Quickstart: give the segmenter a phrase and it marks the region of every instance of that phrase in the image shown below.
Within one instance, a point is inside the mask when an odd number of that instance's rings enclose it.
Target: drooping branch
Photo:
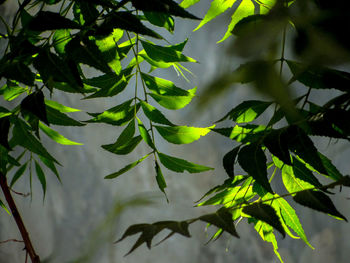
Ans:
[[[38,255],[36,253],[32,244],[28,233],[22,219],[20,214],[17,208],[13,198],[11,194],[10,189],[7,183],[7,179],[5,175],[0,172],[0,182],[1,188],[3,192],[9,207],[12,214],[23,239],[25,245],[25,249],[26,251],[29,255],[31,259],[32,263],[40,263],[40,259]]]

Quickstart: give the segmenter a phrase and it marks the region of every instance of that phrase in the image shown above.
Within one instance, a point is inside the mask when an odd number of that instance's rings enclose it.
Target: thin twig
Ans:
[[[23,240],[11,239],[7,239],[9,240],[1,241],[0,240],[0,245],[7,243],[12,242],[24,243],[24,241]]]

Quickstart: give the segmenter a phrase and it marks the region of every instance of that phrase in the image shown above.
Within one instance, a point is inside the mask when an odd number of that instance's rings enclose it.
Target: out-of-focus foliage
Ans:
[[[0,107],[0,176],[11,177],[10,188],[28,171],[31,178],[34,171],[46,195],[46,181],[42,166],[46,166],[60,179],[55,166],[60,164],[42,143],[41,137],[43,133],[59,144],[80,145],[57,132],[54,126],[82,126],[95,123],[120,127],[121,133],[115,141],[102,145],[103,149],[117,155],[129,154],[142,143],[149,148],[149,153],[113,173],[106,175],[104,179],[113,179],[127,172],[147,159],[154,163],[155,182],[166,196],[166,184],[164,168],[176,172],[199,173],[213,169],[158,151],[155,137],[159,135],[166,141],[175,144],[189,144],[212,131],[238,143],[223,158],[223,165],[229,178],[205,194],[198,206],[210,205],[219,207],[215,213],[181,221],[162,221],[151,224],[130,225],[120,240],[135,234],[141,234],[129,253],[144,243],[150,248],[154,237],[163,230],[171,230],[164,240],[176,233],[190,238],[189,225],[200,220],[219,229],[210,240],[218,239],[224,231],[239,238],[235,226],[245,218],[252,224],[263,240],[271,243],[276,254],[281,261],[274,229],[293,238],[300,238],[311,247],[293,206],[297,203],[342,220],[347,220],[336,208],[329,197],[329,189],[339,186],[350,186],[350,177],[342,175],[327,157],[320,153],[310,136],[324,136],[348,141],[350,134],[350,97],[349,93],[350,73],[334,68],[349,61],[349,46],[347,34],[350,27],[346,11],[350,8],[346,1],[296,0],[213,0],[208,11],[195,30],[199,29],[224,12],[231,12],[231,21],[225,34],[220,41],[234,39],[228,53],[246,60],[237,70],[218,76],[204,92],[201,101],[202,105],[234,85],[250,85],[269,97],[269,101],[249,100],[236,105],[211,127],[196,127],[175,125],[161,109],[178,110],[189,104],[196,95],[196,87],[186,90],[157,75],[157,69],[173,67],[185,77],[186,68],[181,64],[197,62],[183,52],[187,40],[179,40],[177,44],[169,44],[156,28],[163,28],[171,33],[176,29],[174,17],[198,20],[200,19],[185,9],[196,4],[200,0],[185,0],[180,4],[172,0],[161,1],[65,0],[24,0],[10,23],[1,18],[5,31],[0,33],[1,44],[7,46],[1,55],[0,74],[3,85],[0,92],[3,101],[12,101],[13,108]],[[73,119],[70,114],[80,110],[63,105],[52,98],[61,93],[78,93],[85,99],[122,96],[125,90],[132,90],[132,95],[113,107],[97,113],[88,112],[90,119],[83,121]],[[338,89],[338,96],[330,95],[329,101],[323,105],[310,99],[310,93],[323,89]],[[281,174],[285,190],[277,191],[271,184],[272,180]],[[305,87],[305,92],[297,97],[292,96],[296,82]],[[96,76],[89,78],[83,73],[86,66],[96,70]],[[234,165],[238,165],[245,171],[245,175],[236,175]],[[263,114],[269,119],[265,124],[258,121]],[[58,11],[52,13],[51,5],[56,6]],[[288,48],[291,58],[285,57]],[[232,123],[222,127],[229,119]],[[128,85],[132,79],[136,85]],[[0,206],[6,208],[0,199]],[[143,70],[148,65],[150,71]]]

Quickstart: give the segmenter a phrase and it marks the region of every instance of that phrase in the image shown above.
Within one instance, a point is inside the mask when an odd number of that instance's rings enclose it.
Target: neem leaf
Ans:
[[[237,146],[232,150],[227,153],[223,158],[223,165],[225,170],[229,177],[234,177],[234,166],[236,158],[240,148],[240,146]]]
[[[138,144],[139,144],[142,139],[142,137],[140,136],[135,136],[135,137],[124,143],[125,144],[120,145],[116,143],[115,144],[103,145],[101,147],[106,150],[113,153],[120,155],[124,155],[129,153],[133,151]]]
[[[53,30],[60,29],[80,29],[79,25],[73,21],[62,16],[60,14],[48,11],[41,11],[28,23],[27,28],[28,30],[39,31]]]
[[[271,102],[267,102],[254,100],[249,100],[251,101],[245,101],[240,104],[234,108],[221,119],[218,122],[222,121],[228,118],[229,118],[235,122],[238,123],[250,122],[254,120],[260,116],[272,103]]]
[[[23,174],[27,166],[28,162],[27,162],[21,166],[16,172],[12,178],[11,182],[10,183],[10,187],[12,187],[16,182]]]
[[[45,104],[50,107],[59,111],[63,113],[73,112],[77,112],[81,110],[80,109],[70,108],[72,107],[65,106],[55,101],[45,99]]]
[[[89,115],[94,116],[94,118],[87,121],[87,122],[96,123],[105,123],[118,126],[122,126],[131,120],[134,116],[135,112],[137,112],[140,106],[139,104],[131,106],[130,105],[132,101],[132,99],[121,104],[107,110],[101,113],[88,113]]]
[[[143,124],[141,120],[137,117],[136,116],[138,123],[138,128],[141,136],[144,141],[153,149],[155,149],[155,147],[152,139],[148,132],[148,131]]]
[[[124,167],[118,171],[114,173],[108,175],[103,178],[107,179],[111,179],[115,178],[124,173],[128,171],[136,166],[149,156],[152,153],[150,153],[144,156],[140,159]]]
[[[169,62],[195,62],[197,61],[193,59],[184,55],[179,51],[176,50],[171,47],[166,47],[153,44],[149,42],[141,41],[143,47],[147,54],[152,60],[164,62],[168,63]]]
[[[219,15],[223,13],[229,8],[231,8],[236,1],[237,0],[213,0],[211,3],[211,5],[205,16],[201,21],[200,23],[194,31],[198,30],[200,28],[207,23]]]
[[[35,76],[30,69],[30,68],[20,61],[3,61],[2,59],[0,67],[0,78],[4,77],[8,79],[15,80],[22,83],[30,86],[34,85]]]
[[[0,118],[0,144],[9,150],[10,150],[10,147],[8,143],[8,137],[10,126],[10,117],[6,116]]]
[[[96,35],[100,35],[107,36],[112,33],[115,28],[118,28],[133,32],[144,35],[147,35],[155,38],[162,39],[162,37],[154,31],[148,28],[141,23],[138,17],[127,11],[120,11],[118,12],[113,12],[109,14],[101,25],[97,29],[95,33]]]
[[[290,154],[288,148],[288,138],[284,128],[276,130],[272,130],[265,136],[263,140],[263,144],[267,147],[270,152],[281,160],[285,163],[289,165],[291,165],[291,161]]]
[[[245,146],[239,151],[238,160],[239,163],[242,168],[270,193],[274,193],[268,181],[267,172],[266,157],[260,145],[254,143]]]
[[[84,145],[81,143],[75,142],[70,140],[66,138],[62,135],[56,131],[52,129],[40,122],[39,123],[39,128],[49,137],[56,142],[63,145]]]
[[[254,15],[255,7],[254,3],[250,0],[242,0],[239,5],[236,9],[231,17],[231,21],[226,32],[224,36],[219,42],[221,42],[225,40],[232,35],[232,32],[238,22],[244,18],[250,16],[250,15]]]
[[[43,190],[44,197],[45,199],[46,189],[46,179],[44,173],[42,169],[38,163],[39,162],[35,161],[35,167],[36,173],[41,185]]]
[[[172,126],[175,125],[171,123],[158,109],[144,101],[141,101],[141,106],[147,118],[153,122],[166,125]]]
[[[319,152],[319,157],[320,157],[323,164],[323,165],[327,171],[328,176],[333,179],[336,180],[338,180],[342,178],[343,176],[336,167],[332,164],[331,160],[330,160],[325,156]]]
[[[181,7],[186,8],[187,8],[195,4],[201,0],[183,0],[180,4]]]
[[[215,127],[215,125],[212,126],[207,128],[188,127],[186,126],[156,126],[157,125],[154,126],[162,137],[169,142],[176,144],[187,144],[191,143],[196,140],[198,140],[201,136],[205,136],[207,134],[212,130],[210,129]]]
[[[172,33],[174,30],[174,19],[169,15],[163,13],[155,12],[144,12],[144,14],[146,18],[151,24],[161,27],[163,27]]]
[[[350,73],[333,69],[328,68],[314,65],[312,66],[289,60],[286,60],[287,63],[294,76],[292,77],[297,80],[303,84],[311,88],[318,89],[336,89],[348,92],[350,83]]]
[[[319,156],[316,148],[311,140],[305,133],[302,129],[297,126],[289,126],[286,132],[286,135],[288,139],[288,146],[289,150],[293,152],[319,172],[324,174],[328,174]]]
[[[43,163],[56,175],[57,179],[61,182],[61,180],[57,170],[55,166],[54,162],[53,162],[50,160],[41,156],[39,156],[39,157],[42,162]]]
[[[54,162],[58,163],[47,151],[43,146],[28,130],[28,128],[26,124],[22,121],[18,119],[15,124],[13,131],[13,136],[16,140],[17,144],[22,146],[32,152],[42,156]]]
[[[191,102],[192,98],[196,95],[194,95],[196,88],[193,89],[188,91],[191,92],[188,96],[181,96],[165,95],[161,95],[153,93],[149,94],[152,98],[165,108],[173,110],[181,109]]]
[[[44,96],[42,91],[40,90],[39,90],[32,93],[25,98],[21,101],[21,110],[25,110],[30,112],[39,118],[40,120],[49,125],[48,118],[47,120],[46,106],[44,100]]]
[[[0,205],[10,216],[11,214],[9,210],[8,210],[6,206],[2,201],[0,198]]]
[[[204,166],[202,165],[195,164],[182,159],[163,154],[158,152],[158,155],[161,163],[167,168],[175,172],[184,172],[185,170],[189,172],[190,173],[197,173],[206,171],[211,170],[213,170],[213,168]]]
[[[229,210],[225,208],[221,208],[214,213],[212,214],[202,215],[204,216],[199,217],[200,220],[211,224],[216,226],[216,227],[220,228],[234,236],[238,238],[239,238],[239,236],[236,231],[232,217],[232,215],[229,211]]]
[[[233,127],[227,128],[217,128],[211,129],[215,132],[234,140],[238,142],[246,143],[250,142],[251,143],[255,142],[259,140],[269,131],[265,126],[260,125],[246,124],[248,125],[240,126],[236,125],[232,128]]]
[[[179,6],[175,1],[171,0],[150,0],[146,2],[147,1],[141,0],[131,0],[132,4],[136,9],[144,11],[154,12],[158,12],[162,13],[181,17],[186,18],[195,19],[199,19],[199,18],[186,11],[183,7]]]
[[[169,202],[164,189],[168,186],[167,185],[163,175],[160,167],[157,161],[155,161],[156,178],[157,183],[159,188],[165,195],[168,202]]]
[[[249,215],[256,219],[260,220],[265,222],[273,227],[281,233],[284,238],[286,234],[284,229],[281,223],[280,219],[277,215],[275,209],[270,206],[270,205],[259,203],[254,203],[252,204],[244,207],[243,210],[244,213]]]
[[[329,197],[325,194],[321,192],[317,191],[310,190],[306,190],[304,191],[299,192],[294,196],[293,197],[294,201],[302,205],[318,211],[323,212],[342,219],[346,221],[348,220],[335,208],[335,207],[333,203]]]
[[[66,112],[67,109],[61,107],[56,104],[57,105],[53,105],[50,103],[46,103],[46,108],[47,118],[50,124],[60,125],[63,126],[82,126],[86,125],[82,123],[71,118],[62,112]]]
[[[71,39],[70,31],[67,29],[62,29],[60,30],[56,30],[53,36],[53,45],[55,50],[58,54],[63,55],[65,54],[65,47],[67,44]]]

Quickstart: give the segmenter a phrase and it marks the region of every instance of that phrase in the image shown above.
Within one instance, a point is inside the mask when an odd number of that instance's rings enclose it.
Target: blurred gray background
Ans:
[[[128,256],[124,257],[136,240],[136,236],[117,244],[113,244],[130,225],[138,223],[149,223],[162,220],[183,220],[213,211],[213,208],[193,208],[194,204],[208,189],[222,182],[227,177],[221,165],[223,155],[236,144],[216,134],[210,134],[204,138],[190,145],[170,145],[157,136],[156,143],[162,152],[198,163],[214,167],[215,171],[198,174],[179,174],[163,169],[163,173],[168,184],[167,193],[170,201],[169,205],[157,187],[152,158],[148,159],[132,170],[114,180],[103,180],[104,176],[117,170],[147,153],[148,149],[142,145],[138,146],[134,153],[126,156],[117,156],[103,150],[99,145],[113,143],[122,129],[99,124],[92,124],[82,128],[55,128],[68,138],[83,143],[85,146],[64,146],[56,144],[43,136],[45,144],[62,165],[59,169],[62,180],[62,185],[49,170],[46,177],[48,182],[46,198],[43,204],[41,186],[36,179],[33,183],[33,199],[13,195],[16,201],[36,249],[42,260],[54,263],[83,262],[116,263],[162,263],[166,262],[201,263],[243,262],[252,263],[279,262],[270,244],[262,241],[254,229],[245,222],[241,222],[237,229],[242,238],[236,239],[224,234],[218,241],[204,245],[214,230],[205,231],[205,223],[197,223],[190,225],[191,239],[176,235],[149,251],[144,245]],[[187,108],[174,112],[166,111],[171,121],[180,125],[207,126],[221,117],[235,105],[248,98],[259,96],[246,86],[236,88],[201,108],[194,106],[200,97],[201,91],[216,75],[240,64],[238,59],[226,55],[225,48],[230,42],[216,44],[226,30],[224,24],[229,22],[229,14],[219,18],[196,32],[192,32],[199,22],[181,19],[176,19],[175,35],[171,35],[164,31],[160,32],[172,43],[178,43],[189,37],[184,53],[198,60],[199,64],[187,65],[193,72],[195,76],[190,76],[191,84],[183,80],[171,69],[155,72],[184,88],[191,88],[198,85],[199,96]],[[333,262],[346,263],[350,257],[348,246],[350,229],[348,224],[319,213],[298,206],[297,210],[306,233],[315,250],[310,249],[302,240],[282,239],[277,232],[281,256],[286,263]],[[54,94],[53,99],[65,105],[79,108],[86,112],[100,112],[121,102],[129,95],[127,90],[119,97],[108,99],[81,100],[80,96],[70,95]],[[349,173],[349,149],[341,140],[337,144],[316,138],[321,151],[332,160],[344,175]],[[0,263],[24,263],[23,244],[10,242],[0,245]],[[0,209],[0,241],[14,238],[21,239],[13,219]],[[333,199],[339,211],[350,219],[349,202],[349,191],[345,189]],[[17,1],[8,1],[0,10],[1,14],[9,19],[14,15]],[[208,8],[210,1],[203,1],[189,10],[202,18]],[[28,173],[16,183],[14,190],[25,193],[29,191]],[[82,121],[88,118],[85,113],[74,115]],[[131,82],[129,89],[130,95],[134,87]],[[154,244],[163,238],[159,237]],[[0,198],[5,200],[1,193]]]

